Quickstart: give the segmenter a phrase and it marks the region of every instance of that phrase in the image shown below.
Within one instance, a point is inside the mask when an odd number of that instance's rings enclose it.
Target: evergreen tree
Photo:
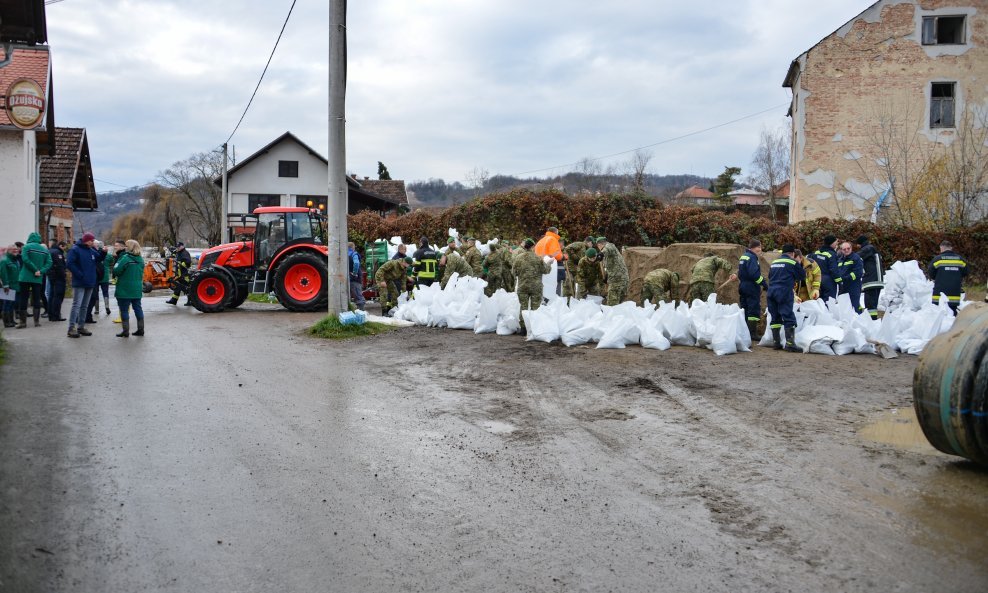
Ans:
[[[719,175],[714,181],[712,190],[718,200],[726,202],[730,200],[729,193],[734,189],[735,179],[741,172],[741,168],[737,167],[725,167],[724,172]]]
[[[391,180],[391,178],[387,168],[381,161],[378,161],[378,180]]]

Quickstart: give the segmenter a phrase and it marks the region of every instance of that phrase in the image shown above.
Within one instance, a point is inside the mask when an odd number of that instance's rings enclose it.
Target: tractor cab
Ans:
[[[325,245],[324,217],[317,213],[304,208],[257,208],[253,214],[257,217],[253,240],[255,248],[255,266],[260,270],[266,270],[283,248],[288,248],[300,244],[308,244]]]

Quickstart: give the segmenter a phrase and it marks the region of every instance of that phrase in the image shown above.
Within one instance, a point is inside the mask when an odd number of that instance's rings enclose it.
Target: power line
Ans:
[[[296,2],[296,0],[293,0],[292,4],[289,10],[277,39],[252,95],[245,109],[233,131],[228,138],[226,144],[230,141],[238,129],[247,113],[264,77],[282,37],[284,31]]]
[[[572,163],[551,167],[547,167],[515,174],[514,177],[520,177],[528,174],[575,166],[586,161],[592,162],[601,160],[634,152],[640,150],[657,146],[700,134],[751,118],[780,108],[790,103],[786,102],[730,121],[721,123],[704,129],[691,132],[678,136],[643,146],[595,158],[585,159]]]

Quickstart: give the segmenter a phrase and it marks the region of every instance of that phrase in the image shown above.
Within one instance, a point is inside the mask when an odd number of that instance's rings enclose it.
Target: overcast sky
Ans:
[[[466,181],[470,170],[481,167],[491,173],[544,177],[572,170],[571,163],[655,144],[767,110],[762,115],[651,148],[650,173],[716,176],[726,165],[749,166],[761,129],[783,126],[790,93],[780,85],[792,60],[871,4],[868,0],[704,0],[691,2],[651,0],[359,0],[348,2],[349,72],[347,91],[347,170],[361,175],[376,176],[377,161],[384,161],[394,179]],[[292,3],[288,0],[63,0],[47,6],[49,43],[52,48],[56,125],[87,128],[98,191],[145,184],[170,165],[194,153],[217,148],[229,137],[248,101]],[[328,0],[299,0],[252,107],[231,142],[240,161],[288,129],[322,154],[327,154]],[[602,161],[620,168],[631,156],[625,153]]]

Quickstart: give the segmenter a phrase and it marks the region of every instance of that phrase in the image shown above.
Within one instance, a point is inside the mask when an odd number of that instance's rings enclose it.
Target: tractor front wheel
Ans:
[[[326,308],[328,296],[328,280],[326,259],[311,252],[301,252],[290,255],[278,267],[275,273],[274,287],[279,300],[286,308],[292,311],[309,312]]]
[[[190,287],[190,297],[195,307],[202,312],[219,312],[224,310],[234,297],[234,286],[227,274],[219,270],[208,268],[197,274]]]

